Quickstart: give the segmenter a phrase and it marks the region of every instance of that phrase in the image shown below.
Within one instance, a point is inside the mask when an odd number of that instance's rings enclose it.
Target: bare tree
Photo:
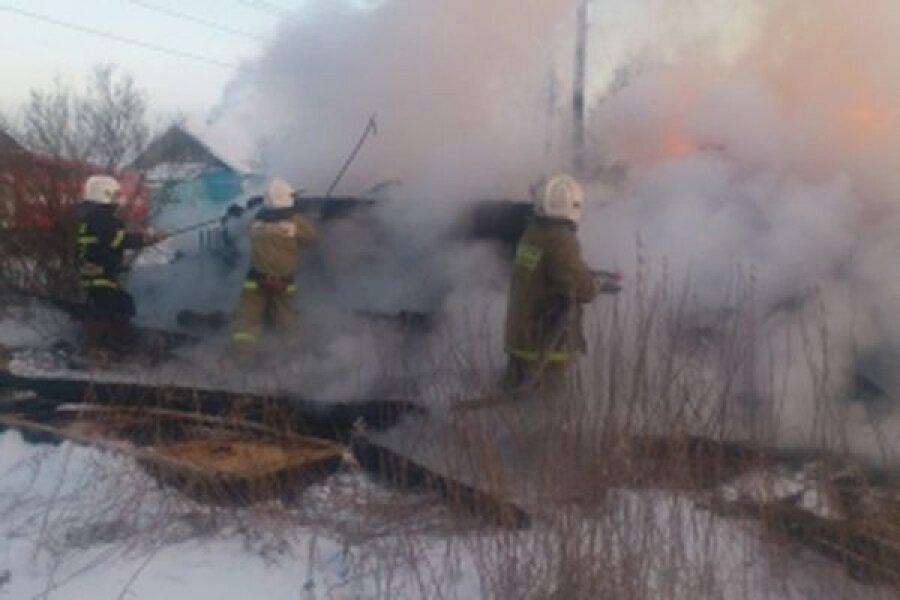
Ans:
[[[96,65],[82,89],[58,79],[47,90],[33,90],[16,119],[7,121],[4,128],[30,152],[8,153],[0,158],[0,224],[0,291],[56,299],[72,299],[77,291],[75,210],[84,180],[98,170],[114,172],[133,160],[146,146],[149,136],[146,93],[137,87],[132,77],[121,73],[112,65]]]
[[[138,88],[130,75],[117,76],[115,67],[111,65],[100,65],[95,68],[88,87],[88,93],[80,99],[78,119],[82,121],[84,129],[90,134],[90,159],[108,168],[119,167],[136,156],[148,142],[149,128],[146,121],[147,103],[147,93]]]
[[[22,109],[21,120],[19,126],[18,137],[28,146],[38,151],[47,153],[54,156],[63,156],[75,159],[83,159],[84,143],[79,143],[78,122],[73,118],[75,100],[72,91],[57,76],[51,91],[31,90],[29,99]]]
[[[89,163],[111,170],[121,167],[136,156],[147,144],[149,133],[147,121],[147,94],[135,84],[134,78],[127,74],[120,74],[116,66],[109,64],[100,64],[95,66],[83,91],[75,89],[58,78],[49,90],[33,90],[21,113],[19,137],[31,149],[52,155]]]

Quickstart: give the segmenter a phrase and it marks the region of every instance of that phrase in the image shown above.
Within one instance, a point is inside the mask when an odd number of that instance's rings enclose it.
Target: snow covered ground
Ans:
[[[204,507],[160,489],[130,459],[71,444],[40,446],[28,444],[17,431],[0,434],[0,583],[0,598],[108,599],[123,598],[179,598],[228,600],[250,598],[418,598],[417,575],[405,564],[413,564],[393,550],[408,533],[396,510],[422,502],[416,497],[398,498],[356,474],[340,474],[324,486],[308,490],[296,506],[261,507],[257,510],[237,511]],[[472,598],[479,596],[477,579],[457,576],[451,597]],[[417,547],[426,563],[430,552],[443,546],[438,536],[424,535]],[[440,508],[417,508],[416,528],[440,518]],[[375,523],[378,507],[392,507],[394,527],[383,532],[383,523]]]
[[[656,491],[611,490],[591,506],[570,503],[533,507],[534,526],[528,531],[504,531],[447,509],[436,495],[391,492],[351,468],[306,491],[296,502],[238,510],[205,507],[161,487],[130,458],[77,445],[39,446],[27,443],[18,432],[0,433],[0,600],[42,598],[62,599],[177,598],[229,600],[246,597],[320,599],[517,598],[645,598],[649,600],[728,599],[843,599],[878,600],[897,597],[897,590],[863,585],[849,578],[839,565],[800,547],[774,547],[763,539],[756,522],[716,517],[688,494]],[[53,340],[70,336],[71,323],[54,311],[10,307],[0,322],[0,345],[43,349],[34,355],[46,357]],[[744,476],[719,491],[724,498],[754,496],[762,488],[800,495],[802,504],[828,518],[830,511],[817,500],[816,491],[788,478],[773,483],[771,473]],[[110,372],[108,378],[155,382],[207,377],[220,383],[228,379],[214,363],[202,370],[199,356],[191,366],[165,366],[156,371]],[[365,389],[374,374],[324,371],[323,378],[339,381],[346,399]],[[284,379],[292,382],[343,351],[339,348],[287,365]],[[409,422],[389,434],[411,442],[426,436],[431,443],[443,438],[420,423]],[[71,376],[74,372],[28,360],[29,352],[20,352],[12,370]],[[423,448],[416,448],[417,460],[426,460]],[[241,374],[232,374],[238,384],[247,385]],[[425,396],[446,396],[446,389]]]
[[[469,519],[456,519],[434,496],[401,494],[383,489],[350,469],[305,492],[292,506],[276,505],[241,510],[207,508],[158,487],[130,458],[67,443],[55,446],[29,444],[15,431],[0,434],[0,598],[104,599],[133,598],[245,599],[458,598],[545,598],[564,591],[566,581],[589,575],[604,583],[608,591],[631,589],[641,598],[806,599],[895,599],[896,590],[867,587],[850,580],[839,567],[816,555],[795,549],[774,550],[764,543],[751,522],[720,519],[698,508],[688,497],[662,492],[615,492],[599,507],[564,508],[538,515],[532,529],[515,532],[498,530]],[[604,560],[593,560],[578,574],[566,571],[566,560],[550,554],[581,535],[574,547],[591,559],[590,543],[608,544],[595,550]],[[597,589],[597,598],[618,597]],[[585,597],[583,589],[573,595],[553,597]]]
[[[45,348],[62,338],[75,335],[75,327],[70,318],[59,311],[36,304],[24,305],[0,305],[0,344],[8,348]]]

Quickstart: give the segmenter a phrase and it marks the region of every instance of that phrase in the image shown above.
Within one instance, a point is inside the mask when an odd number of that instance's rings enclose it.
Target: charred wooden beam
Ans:
[[[19,376],[0,370],[0,389],[17,390],[30,390],[42,400],[38,403],[42,410],[46,410],[47,402],[66,403],[88,403],[134,407],[151,407],[194,412],[210,415],[229,415],[240,414],[241,418],[262,423],[280,423],[284,428],[308,435],[337,440],[348,440],[354,428],[360,424],[374,430],[391,429],[405,414],[425,412],[423,408],[409,401],[390,399],[372,399],[344,402],[326,402],[294,397],[164,385],[160,386],[130,383],[112,383],[81,379]],[[16,409],[21,412],[21,402]]]
[[[470,513],[505,527],[520,529],[530,527],[532,520],[525,510],[511,502],[507,501],[446,476],[415,462],[409,458],[368,440],[365,436],[357,435],[352,438],[351,447],[354,457],[363,469],[379,480],[395,488],[406,490],[419,490],[437,493],[446,500],[451,507],[463,509]]]
[[[763,449],[736,441],[722,440],[690,435],[652,436],[635,436],[630,441],[630,455],[634,463],[633,484],[656,486],[666,483],[670,486],[692,488],[711,488],[752,469],[763,467],[774,462],[774,458]]]
[[[462,227],[464,237],[475,240],[495,240],[511,245],[515,245],[527,226],[528,221],[534,213],[530,202],[510,200],[481,200],[472,205],[465,215]]]
[[[379,204],[377,200],[369,198],[349,197],[302,196],[294,199],[294,207],[298,212],[317,217],[323,221],[347,217],[359,211],[372,208]]]

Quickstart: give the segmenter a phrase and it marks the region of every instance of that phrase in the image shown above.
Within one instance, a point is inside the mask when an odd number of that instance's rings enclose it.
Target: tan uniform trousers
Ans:
[[[290,335],[296,331],[298,319],[297,313],[292,304],[294,292],[293,285],[281,291],[263,289],[257,286],[244,286],[235,317],[233,332],[233,342],[235,347],[240,348],[253,347],[258,341],[266,326],[283,336]]]

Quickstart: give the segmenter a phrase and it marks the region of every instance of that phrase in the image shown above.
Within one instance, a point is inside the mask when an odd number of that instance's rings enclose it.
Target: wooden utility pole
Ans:
[[[585,165],[585,101],[586,57],[588,34],[588,8],[589,0],[576,0],[577,4],[575,48],[575,67],[573,91],[573,166],[575,174],[579,176],[584,175]]]

